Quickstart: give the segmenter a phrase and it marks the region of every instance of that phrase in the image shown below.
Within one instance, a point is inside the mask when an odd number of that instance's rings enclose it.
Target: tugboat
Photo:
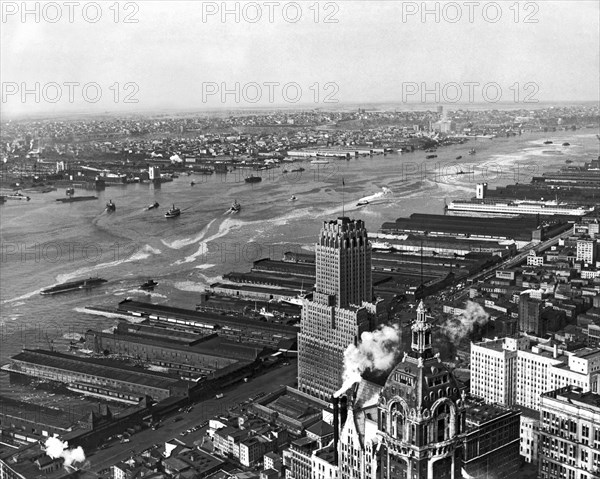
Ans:
[[[476,153],[476,151],[473,147],[470,151],[469,149],[469,155],[475,155]]]
[[[180,216],[181,212],[182,211],[178,208],[176,208],[174,204],[173,204],[172,208],[167,211],[167,213],[165,213],[165,217],[168,218],[174,218]]]
[[[110,213],[116,211],[116,205],[111,201],[113,200],[109,200],[109,201],[106,205],[106,211]]]
[[[245,178],[245,182],[248,183],[257,183],[262,181],[262,178],[260,177],[256,177],[252,175],[249,175],[251,176]]]
[[[154,203],[149,205],[147,208],[149,210],[154,209],[159,207],[159,203],[158,202],[154,202]]]
[[[231,214],[238,213],[241,209],[241,204],[238,203],[237,200],[235,200],[228,211],[228,213],[233,213]]]
[[[141,285],[140,284],[140,289],[147,290],[153,290],[156,285],[157,287],[158,283],[152,279],[149,279]]]
[[[26,196],[19,192],[17,192],[6,196],[7,199],[14,200],[22,200],[29,201],[31,197],[27,196]]]

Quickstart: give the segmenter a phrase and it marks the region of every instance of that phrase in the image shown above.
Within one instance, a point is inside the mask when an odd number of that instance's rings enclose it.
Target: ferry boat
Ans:
[[[174,218],[180,216],[181,212],[182,211],[178,208],[176,208],[174,204],[173,204],[172,208],[168,210],[165,214],[165,217],[168,218]]]
[[[141,285],[140,284],[140,289],[149,290],[155,289],[153,288],[158,285],[158,283],[152,279],[149,279]]]
[[[151,204],[146,208],[149,210],[154,209],[159,207],[159,203],[157,202],[155,202]]]
[[[390,243],[386,242],[381,243],[379,242],[372,242],[371,245],[373,250],[386,251],[390,251],[394,248],[393,247]]]
[[[241,204],[236,201],[238,200],[235,200],[228,211],[230,213],[238,213],[241,209]]]
[[[311,159],[311,164],[329,164],[329,161],[324,159],[313,159],[312,161]]]
[[[251,175],[251,176],[245,178],[245,182],[248,183],[257,183],[262,181],[262,178],[260,177],[255,176]]]
[[[559,203],[556,201],[535,201],[515,200],[511,201],[487,199],[474,199],[472,200],[455,200],[449,203],[446,207],[448,211],[479,214],[484,213],[499,215],[554,215],[577,216],[583,216],[594,211],[594,206],[583,206],[564,203]]]
[[[6,196],[7,199],[12,200],[22,200],[29,201],[30,199],[30,197],[22,194],[23,193],[17,192]]]
[[[100,278],[90,278],[86,280],[81,280],[63,283],[52,287],[41,290],[40,295],[51,295],[63,293],[76,290],[87,289],[94,287],[106,282],[107,280]]]
[[[116,205],[111,201],[113,200],[109,200],[109,201],[106,205],[106,211],[110,213],[116,211]]]

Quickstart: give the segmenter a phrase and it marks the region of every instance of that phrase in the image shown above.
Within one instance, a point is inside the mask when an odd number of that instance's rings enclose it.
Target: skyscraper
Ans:
[[[342,217],[335,220],[327,221],[323,223],[315,249],[316,259],[316,283],[312,301],[305,300],[302,311],[301,332],[298,338],[298,384],[301,391],[322,399],[329,399],[333,393],[339,389],[342,383],[343,359],[344,352],[348,345],[357,343],[362,332],[372,330],[377,324],[375,317],[376,305],[370,302],[373,298],[371,272],[371,247],[363,221]]]
[[[457,479],[460,475],[465,427],[465,397],[453,375],[433,352],[431,326],[427,320],[425,308],[422,301],[417,310],[417,317],[411,328],[412,332],[411,350],[393,367],[383,385],[363,379],[344,392],[339,401],[348,405],[339,407],[341,417],[338,449],[339,479]]]

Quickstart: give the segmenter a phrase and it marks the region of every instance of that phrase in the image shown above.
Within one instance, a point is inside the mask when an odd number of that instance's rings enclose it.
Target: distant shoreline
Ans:
[[[0,118],[0,122],[15,121],[34,121],[58,119],[74,119],[104,117],[114,118],[134,116],[173,115],[188,116],[192,115],[205,116],[231,116],[255,114],[259,115],[277,111],[297,112],[302,111],[353,111],[360,108],[370,112],[381,111],[436,111],[438,106],[442,106],[448,111],[468,110],[481,111],[541,110],[556,107],[560,108],[569,107],[589,107],[600,106],[600,100],[586,100],[584,101],[560,101],[529,103],[502,102],[494,103],[483,102],[463,103],[424,103],[418,102],[412,103],[390,102],[342,103],[316,107],[313,103],[292,105],[286,104],[282,105],[254,106],[195,108],[162,108],[131,110],[99,111],[74,111],[38,112],[14,114],[2,112]]]

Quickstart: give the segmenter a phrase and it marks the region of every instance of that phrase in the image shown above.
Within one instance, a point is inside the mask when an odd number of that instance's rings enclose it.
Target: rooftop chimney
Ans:
[[[340,424],[339,423],[339,399],[334,395],[332,396],[333,412],[334,446],[334,462],[337,466],[339,435]]]

